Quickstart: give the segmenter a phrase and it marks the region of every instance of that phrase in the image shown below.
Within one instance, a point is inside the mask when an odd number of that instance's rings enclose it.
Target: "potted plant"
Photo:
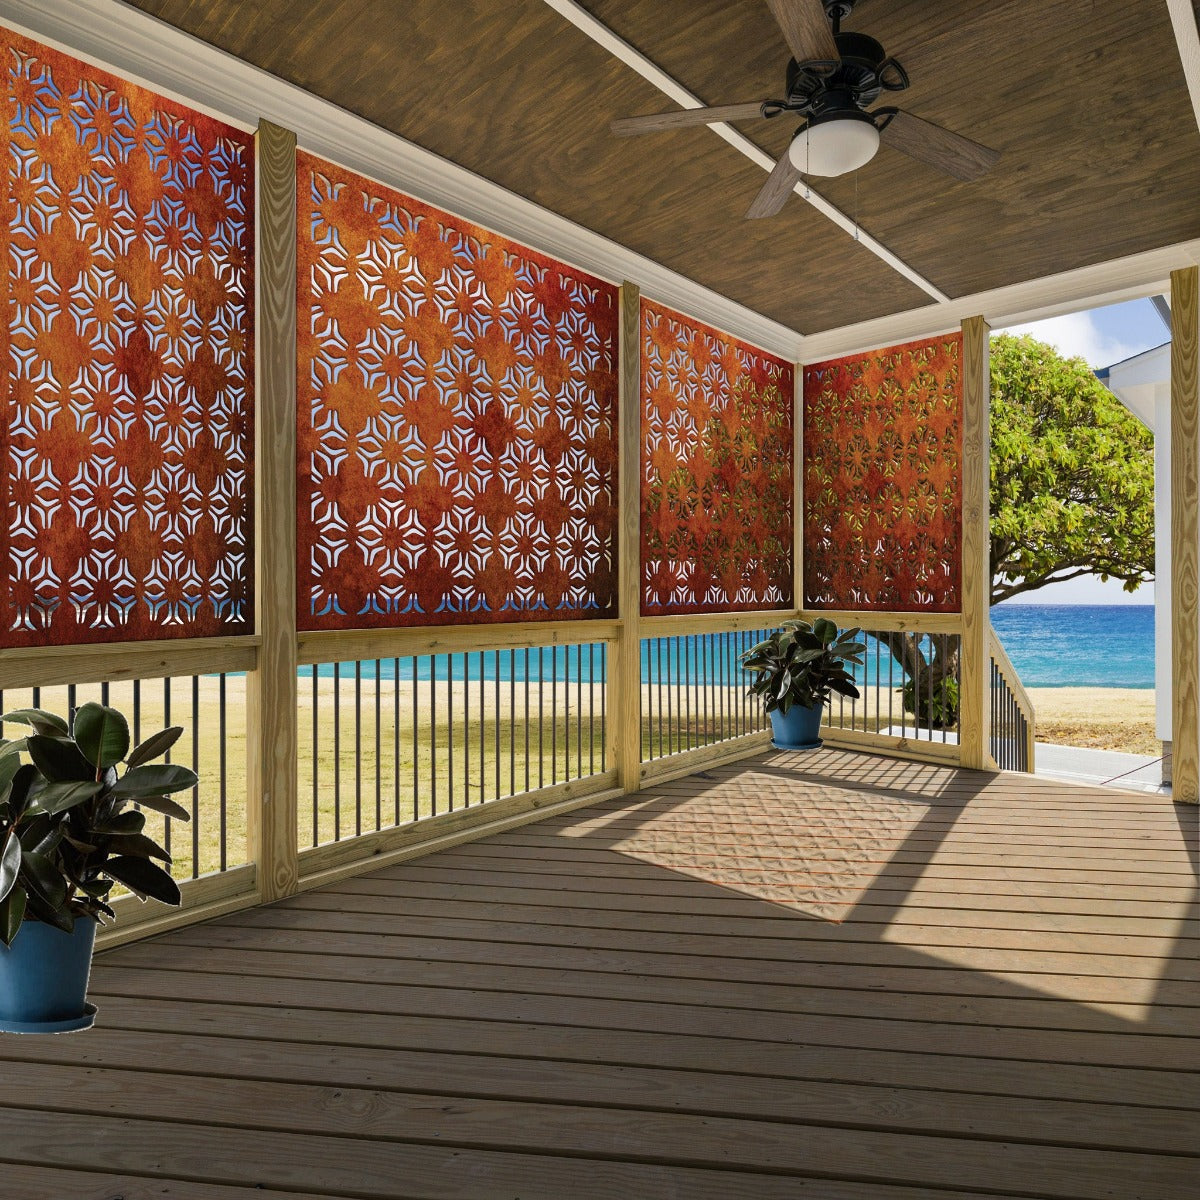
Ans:
[[[27,725],[30,735],[0,744],[0,1032],[62,1032],[90,1027],[96,1011],[85,999],[97,922],[116,916],[108,902],[110,890],[119,882],[140,898],[178,905],[181,893],[169,873],[152,860],[170,863],[170,855],[144,834],[145,808],[185,821],[190,815],[168,795],[193,787],[198,779],[192,770],[175,764],[154,764],[183,733],[180,727],[167,728],[130,750],[130,731],[124,716],[112,708],[88,702],[77,709],[70,725],[59,716],[33,708],[5,714],[0,721]]]
[[[832,691],[857,700],[860,694],[854,683],[851,666],[862,665],[866,644],[855,640],[860,630],[852,629],[840,633],[834,621],[819,617],[814,623],[799,619],[785,621],[781,628],[740,656],[744,668],[757,676],[750,686],[751,693],[761,697],[772,721],[775,745],[782,749],[810,749],[820,746],[819,733],[823,709]]]

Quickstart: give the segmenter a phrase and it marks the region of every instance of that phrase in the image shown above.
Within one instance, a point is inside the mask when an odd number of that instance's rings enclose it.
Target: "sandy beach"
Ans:
[[[1157,757],[1161,752],[1161,744],[1155,733],[1155,692],[1150,689],[1094,688],[1043,688],[1028,690],[1036,713],[1037,740],[1062,745],[1111,750]]]

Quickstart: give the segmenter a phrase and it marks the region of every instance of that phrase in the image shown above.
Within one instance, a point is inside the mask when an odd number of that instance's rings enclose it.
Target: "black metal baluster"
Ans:
[[[227,870],[227,708],[226,674],[222,672],[219,677],[219,831],[220,835],[219,852],[220,871]]]
[[[400,658],[395,657],[393,667],[394,672],[393,701],[393,781],[394,803],[394,825],[399,825],[400,821],[400,700]],[[413,697],[414,709],[416,705],[415,680]]]
[[[340,751],[340,689],[341,667],[340,661],[333,663],[334,717],[334,840],[339,841],[341,836],[340,781],[341,756]]]
[[[166,676],[163,680],[164,690],[164,713],[163,728],[169,728],[171,724],[171,680]],[[172,822],[170,818],[165,818],[163,847],[168,855],[172,855]],[[75,706],[74,695],[74,684],[69,691],[69,706],[73,711]],[[169,748],[165,755],[165,762],[171,763],[171,752]],[[2,711],[2,693],[0,693],[0,711]]]
[[[382,677],[381,672],[381,660],[377,658],[375,662],[375,694],[374,701],[375,723],[375,830],[382,829],[382,749],[381,688]]]
[[[198,776],[200,763],[199,756],[200,734],[199,726],[200,698],[200,677],[195,675],[192,678],[192,711],[191,715],[192,733],[192,768]],[[196,878],[199,874],[200,815],[199,782],[192,788],[192,877]]]
[[[413,700],[412,709],[413,733],[412,761],[413,767],[413,793],[412,810],[414,823],[419,819],[419,721],[418,717],[419,709],[419,656],[411,656],[413,686],[412,691]]]
[[[362,836],[362,745],[361,741],[362,703],[361,689],[362,681],[362,660],[355,660],[354,667],[354,752],[355,800],[355,836]]]
[[[431,815],[437,815],[437,786],[436,705],[436,674],[437,656],[433,654],[429,656],[430,668],[430,736],[429,740],[431,773],[430,782]],[[451,794],[451,809],[453,806],[453,795]]]
[[[454,722],[453,701],[454,653],[446,655],[447,669],[447,708],[448,754],[448,791],[451,798],[451,808],[453,808],[454,784]],[[467,737],[466,716],[464,712],[464,745]]]
[[[486,698],[484,687],[486,682],[485,677],[487,673],[486,650],[480,650],[479,655],[479,803],[482,804],[487,797],[487,789],[485,769],[485,762],[487,755],[487,725]]]
[[[312,668],[312,838],[312,846],[319,844],[319,738],[319,711],[318,664],[313,663]]]
[[[525,765],[525,792],[531,791],[530,761],[530,647],[526,646],[524,650],[524,670],[523,674],[524,696],[524,743]]]

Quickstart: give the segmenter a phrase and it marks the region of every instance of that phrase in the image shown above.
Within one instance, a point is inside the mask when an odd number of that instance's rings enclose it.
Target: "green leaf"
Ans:
[[[128,724],[124,716],[116,710],[90,701],[79,707],[75,714],[73,726],[73,735],[78,748],[93,766],[102,770],[121,762],[129,751],[130,737]]]
[[[196,786],[197,776],[191,769],[175,764],[159,764],[134,767],[126,772],[113,788],[114,796],[142,801],[143,797],[147,797],[186,790]]]
[[[15,757],[25,750],[26,746],[26,739],[21,738],[16,740],[0,739],[0,762]]]
[[[12,890],[16,884],[20,872],[22,857],[22,848],[20,840],[15,830],[10,830],[5,840],[3,849],[0,853],[0,899],[6,897]]]
[[[91,781],[95,779],[96,769],[83,755],[73,741],[68,738],[47,736],[38,734],[27,738],[27,748],[31,759],[43,776],[50,782]]]
[[[20,929],[26,912],[27,900],[25,889],[17,883],[0,901],[0,938],[6,946],[10,946]]]
[[[49,784],[39,792],[31,807],[35,811],[51,814],[58,814],[84,803],[99,793],[103,787],[102,783],[92,782],[61,782]]]
[[[147,859],[129,856],[120,856],[107,861],[100,870],[126,886],[142,899],[149,897],[171,905],[179,905],[181,898],[178,886],[168,873]]]
[[[157,858],[166,863],[171,863],[171,856],[153,840],[141,834],[117,834],[109,837],[107,849],[114,854],[146,858]]]
[[[125,812],[118,813],[107,819],[98,823],[95,832],[100,834],[111,833],[142,833],[146,822],[145,813],[135,810],[130,810]]]
[[[153,735],[135,748],[128,758],[128,767],[133,768],[163,756],[178,740],[184,731],[182,726],[172,726]]]
[[[104,899],[113,886],[112,881],[104,879],[95,879],[82,882],[79,886],[81,890],[90,897]]]
[[[65,903],[67,886],[62,875],[51,859],[32,851],[27,851],[22,854],[22,877],[31,896],[41,901],[50,908],[57,909]]]
[[[31,798],[35,798],[42,782],[37,767],[32,764],[25,764],[19,768],[12,782],[8,802],[14,820],[19,820],[24,814],[30,802]]]
[[[74,928],[74,915],[67,907],[48,904],[34,889],[27,889],[26,917],[36,919],[69,933]]]
[[[57,715],[37,708],[19,709],[0,715],[0,724],[11,722],[31,726],[36,733],[51,736],[67,736],[69,732],[67,722]]]
[[[143,807],[160,813],[172,818],[184,821],[191,820],[190,812],[177,803],[163,796],[144,796],[138,798],[137,803]]]

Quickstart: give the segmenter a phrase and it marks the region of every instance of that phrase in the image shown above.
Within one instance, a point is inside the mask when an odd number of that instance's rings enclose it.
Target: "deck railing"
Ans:
[[[990,753],[995,764],[999,769],[1033,773],[1035,767],[1035,747],[1036,725],[1033,705],[994,628],[989,628],[988,645],[990,665]]]
[[[601,641],[321,663],[302,667],[298,693],[300,848],[342,841],[607,772],[607,645]]]
[[[642,638],[642,716],[641,741],[643,762],[654,762],[702,748],[763,732],[770,726],[759,699],[748,694],[748,681],[739,657],[767,633],[762,629],[728,629],[716,632]]]

